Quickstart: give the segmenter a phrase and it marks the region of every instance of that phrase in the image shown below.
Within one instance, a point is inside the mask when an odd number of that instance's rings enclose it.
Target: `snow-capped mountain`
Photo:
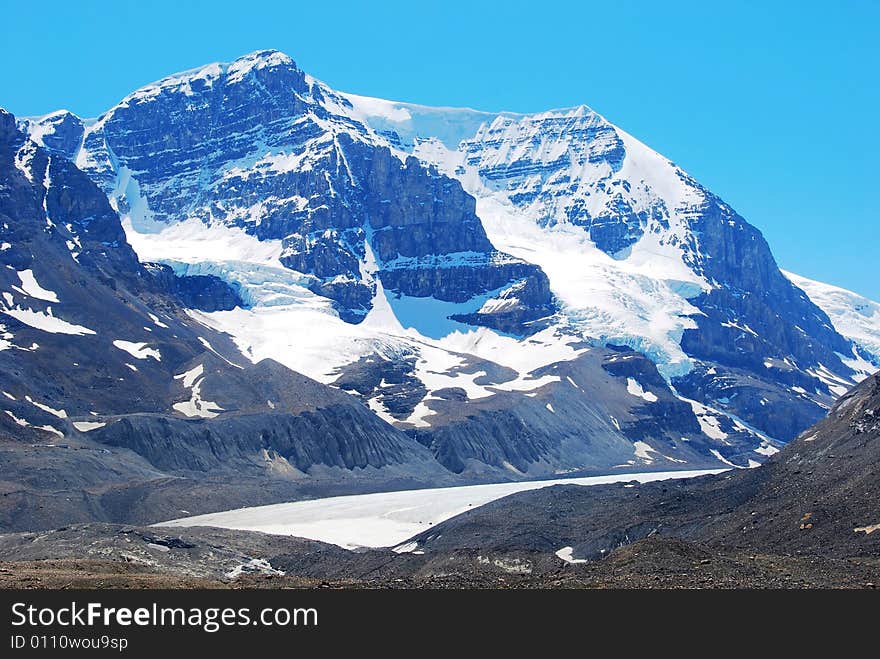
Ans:
[[[97,119],[82,119],[64,111],[20,122],[31,138],[15,155],[19,161],[36,148],[67,158],[98,184],[121,215],[127,238],[141,260],[169,265],[177,277],[210,276],[228,283],[242,304],[190,309],[193,319],[230,335],[251,360],[271,357],[296,371],[361,398],[377,416],[420,441],[448,471],[480,477],[516,477],[633,466],[675,468],[679,464],[753,466],[822,416],[835,398],[870,371],[869,354],[780,272],[761,233],[682,170],[585,106],[530,115],[416,106],[340,93],[302,72],[286,54],[262,50],[227,64],[214,64],[165,78],[132,93]]]
[[[815,281],[783,270],[783,274],[801,289],[805,291],[813,302],[827,313],[837,331],[851,340],[866,352],[873,367],[880,367],[880,304],[851,291],[835,286]]]

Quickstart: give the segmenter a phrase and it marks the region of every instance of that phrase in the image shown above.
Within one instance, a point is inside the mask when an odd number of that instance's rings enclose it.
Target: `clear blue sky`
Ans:
[[[303,69],[343,91],[427,104],[458,105],[490,110],[532,111],[585,103],[685,168],[765,233],[782,267],[880,299],[880,279],[874,258],[880,239],[877,205],[878,103],[880,99],[880,1],[772,2],[640,1],[468,2],[270,2],[266,0],[113,2],[41,0],[38,4],[0,0],[0,104],[18,115],[40,114],[63,107],[85,116],[97,116],[135,88],[170,73],[269,47],[289,53]]]

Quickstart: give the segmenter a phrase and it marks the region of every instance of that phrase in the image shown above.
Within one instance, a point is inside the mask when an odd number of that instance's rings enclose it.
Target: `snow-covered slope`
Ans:
[[[851,291],[838,287],[809,279],[787,271],[782,272],[797,286],[806,292],[810,299],[826,312],[839,333],[850,339],[867,353],[864,357],[870,360],[871,364],[861,366],[873,372],[880,367],[880,304]]]
[[[783,277],[760,233],[680,168],[585,106],[528,115],[431,108],[348,95],[354,112],[391,143],[458,179],[477,200],[477,211],[493,243],[501,250],[542,266],[571,329],[600,341],[626,345],[649,355],[661,371],[684,394],[746,418],[775,435],[789,437],[811,414],[789,426],[768,420],[764,410],[770,403],[764,384],[754,389],[747,381],[755,376],[772,381],[782,399],[793,396],[824,410],[839,390],[864,376],[864,363],[852,360],[852,346],[835,331],[826,315]],[[836,374],[833,378],[815,376],[827,370]]]
[[[701,294],[730,286],[729,274],[712,264],[713,255],[699,240],[708,210],[715,211],[728,226],[746,225],[736,213],[671,162],[585,106],[529,115],[437,108],[345,95],[352,102],[354,116],[367,122],[386,139],[459,180],[477,200],[478,213],[492,241],[500,249],[540,265],[550,277],[551,288],[562,303],[569,320],[589,336],[627,345],[651,355],[666,376],[684,375],[692,369],[694,359],[681,348],[683,331],[698,328],[694,318],[701,312],[689,302]],[[747,236],[749,241],[760,242],[760,234]],[[776,285],[782,278],[774,271]]]
[[[528,115],[418,106],[340,93],[304,73],[283,53],[264,51],[175,75],[135,91],[95,121],[62,112],[24,122],[34,143],[71,159],[102,187],[122,216],[129,240],[142,259],[167,263],[180,275],[214,275],[233,285],[245,306],[225,311],[191,313],[201,322],[229,333],[253,360],[271,356],[292,369],[360,396],[377,415],[419,438],[450,470],[481,474],[489,468],[514,477],[620,466],[731,463],[747,467],[821,417],[838,393],[860,376],[849,359],[854,346],[833,328],[828,316],[780,273],[760,232],[672,163],[585,106]]]

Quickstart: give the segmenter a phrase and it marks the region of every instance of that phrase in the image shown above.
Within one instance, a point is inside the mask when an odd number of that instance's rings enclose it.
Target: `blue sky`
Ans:
[[[782,267],[880,299],[880,283],[873,257],[880,242],[875,158],[880,149],[877,126],[880,91],[879,3],[871,1],[813,2],[638,2],[621,0],[534,2],[344,2],[194,1],[110,2],[42,0],[38,5],[3,0],[0,30],[0,104],[18,115],[42,114],[63,106],[86,117],[102,113],[134,88],[176,71],[270,47],[286,51],[308,72],[342,90],[398,100],[493,110],[532,111],[585,103],[683,167],[765,233]]]

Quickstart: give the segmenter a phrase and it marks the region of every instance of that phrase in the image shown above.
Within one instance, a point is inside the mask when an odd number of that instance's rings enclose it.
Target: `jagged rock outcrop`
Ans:
[[[167,292],[177,297],[185,307],[210,312],[233,309],[238,306],[242,306],[243,302],[237,292],[225,281],[214,275],[176,275],[171,267],[160,263],[145,263],[144,265],[156,279],[160,287]]]

